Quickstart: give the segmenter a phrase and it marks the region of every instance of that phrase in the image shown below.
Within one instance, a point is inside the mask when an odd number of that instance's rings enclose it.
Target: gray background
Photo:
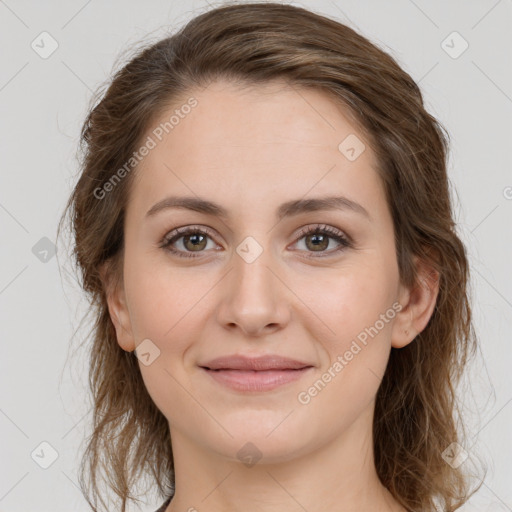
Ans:
[[[86,339],[87,329],[82,329],[70,343],[87,305],[73,278],[65,246],[60,242],[54,257],[56,225],[78,171],[76,153],[79,131],[94,90],[108,78],[121,53],[141,40],[157,40],[209,6],[203,1],[45,1],[0,0],[1,65],[0,70],[0,146],[1,162],[0,215],[2,244],[0,272],[0,303],[2,338],[0,385],[0,512],[89,510],[77,486],[76,472],[79,454],[90,418],[86,387],[86,362],[83,350],[74,350]],[[421,86],[429,111],[445,125],[453,138],[449,166],[460,233],[471,255],[474,322],[481,340],[481,352],[460,392],[467,398],[467,423],[472,435],[467,450],[487,461],[489,470],[483,487],[462,511],[512,511],[511,450],[512,390],[510,386],[512,309],[511,250],[512,181],[510,147],[512,140],[512,0],[451,1],[401,0],[387,1],[294,1],[346,23],[392,54]],[[59,45],[55,52],[43,59],[40,53],[51,49],[51,37],[39,35],[46,30]],[[40,466],[51,463],[52,449],[40,442],[49,443],[59,456],[46,470]],[[154,510],[160,501],[152,497],[143,510]]]

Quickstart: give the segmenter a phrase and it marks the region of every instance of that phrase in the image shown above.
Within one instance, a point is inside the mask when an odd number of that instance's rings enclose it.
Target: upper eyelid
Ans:
[[[164,241],[173,239],[174,238],[179,238],[186,235],[190,232],[203,232],[212,238],[216,235],[216,231],[211,228],[205,226],[199,225],[189,225],[185,226],[182,226],[171,230],[164,235],[163,239]]]

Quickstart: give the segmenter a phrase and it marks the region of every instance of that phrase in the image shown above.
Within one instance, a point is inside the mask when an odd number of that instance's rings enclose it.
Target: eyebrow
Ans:
[[[340,196],[329,196],[326,197],[292,200],[282,204],[276,211],[276,216],[278,220],[303,213],[319,211],[338,210],[348,210],[362,215],[371,221],[370,213],[360,204],[346,197]],[[152,206],[146,214],[146,218],[151,217],[162,211],[173,208],[186,209],[226,219],[230,216],[228,210],[218,204],[208,200],[197,197],[191,197],[185,196],[181,197],[175,196],[171,196],[163,199]]]

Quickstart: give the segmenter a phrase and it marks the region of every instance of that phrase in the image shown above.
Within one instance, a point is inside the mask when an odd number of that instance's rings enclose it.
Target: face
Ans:
[[[291,88],[279,83],[245,89],[218,81],[207,88],[190,92],[197,102],[164,136],[156,128],[170,119],[178,104],[162,115],[147,133],[156,143],[137,170],[126,212],[123,282],[117,298],[109,303],[122,349],[132,350],[144,342],[138,352],[140,369],[149,394],[170,423],[173,432],[210,451],[235,460],[240,449],[250,441],[267,461],[286,460],[319,449],[323,444],[350,431],[359,422],[370,428],[375,396],[386,367],[391,347],[406,344],[402,331],[403,306],[409,296],[400,283],[395,251],[393,224],[372,152],[364,137],[329,97],[318,91]],[[216,373],[203,367],[216,358],[233,355],[252,357],[276,355],[304,362],[307,369],[251,373],[226,370]],[[171,196],[213,202],[219,208],[199,211],[162,202]],[[343,198],[323,205],[313,201],[332,197]],[[279,386],[267,384],[283,378]]]

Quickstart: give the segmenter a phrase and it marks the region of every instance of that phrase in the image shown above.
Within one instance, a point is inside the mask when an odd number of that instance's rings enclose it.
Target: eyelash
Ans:
[[[320,256],[306,256],[309,258],[318,258],[327,257],[340,252],[347,248],[354,247],[351,239],[336,229],[326,225],[312,225],[300,231],[298,241],[310,234],[315,234],[326,235],[340,244],[339,247],[328,252],[323,251],[319,251],[319,254],[324,253]],[[165,236],[159,245],[159,247],[172,253],[179,257],[188,258],[198,258],[191,252],[186,252],[178,250],[172,247],[175,242],[186,235],[195,234],[205,235],[213,239],[213,234],[209,229],[190,226],[182,228],[178,228]],[[199,253],[205,251],[198,251]]]

